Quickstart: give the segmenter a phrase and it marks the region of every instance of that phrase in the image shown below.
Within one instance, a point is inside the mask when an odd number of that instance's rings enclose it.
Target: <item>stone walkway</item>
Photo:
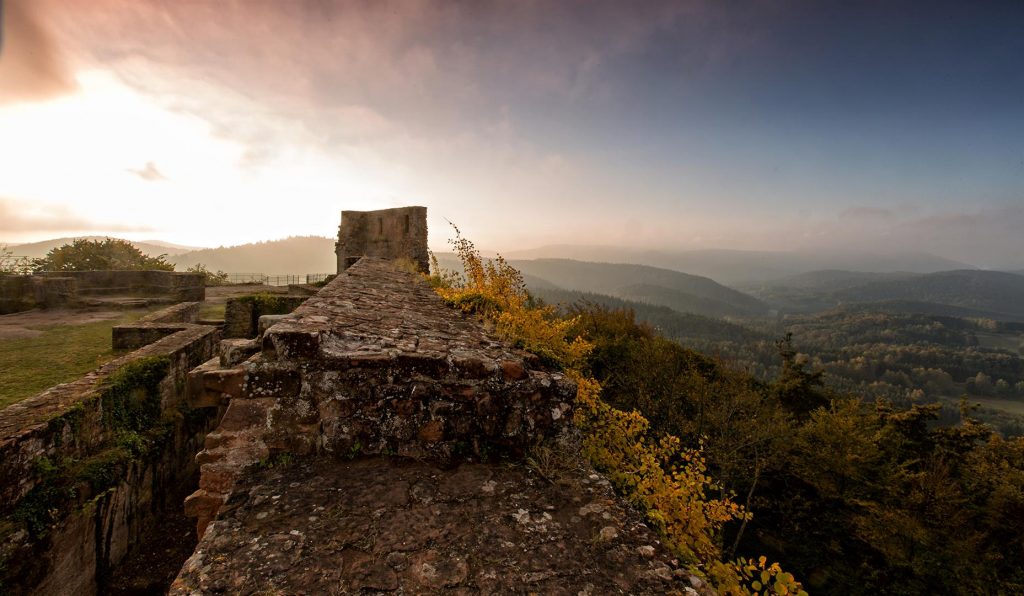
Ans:
[[[583,469],[558,471],[552,484],[524,465],[465,464],[452,470],[398,458],[369,458],[354,461],[308,460],[263,471],[239,487],[173,585],[170,594],[344,594],[390,592],[405,594],[438,593],[463,594],[523,593],[552,594],[640,594],[693,593],[701,584],[678,566],[636,512],[623,506],[603,477]]]

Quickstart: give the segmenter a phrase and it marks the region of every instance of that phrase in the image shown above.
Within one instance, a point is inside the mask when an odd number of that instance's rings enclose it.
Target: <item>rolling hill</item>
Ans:
[[[953,270],[897,280],[877,281],[839,291],[834,294],[842,302],[858,302],[908,301],[939,304],[1016,317],[1024,316],[1024,276],[1004,272],[975,270]]]
[[[233,273],[300,274],[311,273],[333,273],[336,269],[336,259],[334,251],[334,239],[315,236],[305,236],[226,247],[196,250],[177,255],[169,260],[175,263],[179,271],[202,262],[209,270]]]
[[[767,310],[759,305],[752,309],[745,306],[740,307],[716,298],[705,297],[656,285],[641,283],[631,285],[618,289],[616,295],[621,298],[632,301],[646,304],[661,305],[683,313],[700,313],[706,316],[726,317],[739,315],[766,314]]]
[[[834,293],[873,282],[900,280],[914,277],[920,274],[900,272],[884,273],[839,270],[817,270],[765,283],[742,286],[738,288],[765,302],[781,312],[807,314],[824,311],[837,307],[842,302]]]
[[[897,315],[921,315],[947,317],[953,317],[961,319],[991,319],[998,320],[1004,323],[1017,323],[1024,322],[1024,316],[1018,315],[994,312],[958,306],[928,302],[900,300],[890,300],[873,302],[855,302],[845,303],[820,314],[845,313],[851,314],[858,313],[883,313]]]
[[[645,250],[625,247],[570,245],[551,245],[534,249],[508,252],[505,256],[511,259],[565,258],[582,261],[639,264],[663,268],[711,278],[723,284],[734,287],[777,280],[817,270],[837,269],[855,271],[928,273],[950,270],[972,268],[968,264],[925,253],[905,253],[882,255],[864,252],[808,251],[782,251],[706,250],[676,251]]]
[[[878,281],[884,281],[901,280],[916,277],[921,274],[905,272],[871,272],[834,269],[811,271],[763,285],[822,292],[831,292],[851,288]]]
[[[681,311],[711,316],[755,316],[767,314],[770,307],[757,299],[722,285],[711,279],[670,270],[641,265],[585,262],[565,259],[510,260],[511,265],[525,274],[551,282],[564,289],[602,294],[665,306]]]
[[[722,320],[689,313],[682,313],[665,306],[648,304],[626,300],[606,295],[557,289],[530,289],[534,294],[549,304],[558,305],[564,309],[578,303],[590,303],[617,310],[628,309],[634,312],[636,320],[647,323],[667,337],[681,341],[697,339],[703,340],[749,342],[770,340],[774,338],[742,326]]]
[[[72,242],[77,239],[100,240],[107,238],[107,236],[83,236],[81,237],[69,237],[46,240],[32,243],[12,244],[7,246],[17,255],[32,258],[42,258],[51,250]],[[169,257],[181,254],[196,249],[192,247],[183,246],[156,240],[148,241],[129,241],[143,253],[149,256],[167,255]]]
[[[586,262],[566,259],[509,260],[509,264],[521,272],[528,287],[534,293],[557,290],[591,293],[671,308],[679,312],[685,312],[714,317],[737,317],[766,315],[770,310],[767,305],[753,297],[722,285],[711,279],[670,270],[640,265]],[[452,253],[436,253],[440,267],[461,272],[461,264]]]

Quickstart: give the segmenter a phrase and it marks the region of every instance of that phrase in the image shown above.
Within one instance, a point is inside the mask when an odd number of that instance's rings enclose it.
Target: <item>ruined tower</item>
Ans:
[[[338,237],[336,244],[337,272],[342,272],[364,256],[392,259],[404,257],[411,259],[425,272],[429,270],[427,234],[426,207],[414,206],[372,211],[342,211]]]

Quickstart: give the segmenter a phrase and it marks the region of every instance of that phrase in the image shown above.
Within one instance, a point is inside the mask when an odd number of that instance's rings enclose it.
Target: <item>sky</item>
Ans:
[[[444,249],[450,220],[486,250],[515,251],[550,244],[612,245],[673,250],[706,249],[927,252],[981,266],[1024,266],[1024,6],[1019,2],[831,2],[827,1],[551,2],[236,0],[4,0],[0,52],[0,242],[22,242],[69,235],[109,235],[215,247],[299,235],[335,236],[341,210],[427,205],[433,248]]]

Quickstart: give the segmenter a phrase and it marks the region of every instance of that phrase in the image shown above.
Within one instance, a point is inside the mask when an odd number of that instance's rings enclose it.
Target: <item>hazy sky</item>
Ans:
[[[212,246],[304,234],[335,235],[339,211],[419,204],[430,208],[433,246],[444,247],[447,217],[485,248],[507,251],[552,243],[620,244],[665,248],[920,250],[985,266],[1024,265],[1024,8],[1021,2],[610,2],[270,1],[6,0],[0,61],[0,240],[16,242],[73,234],[103,234]]]

